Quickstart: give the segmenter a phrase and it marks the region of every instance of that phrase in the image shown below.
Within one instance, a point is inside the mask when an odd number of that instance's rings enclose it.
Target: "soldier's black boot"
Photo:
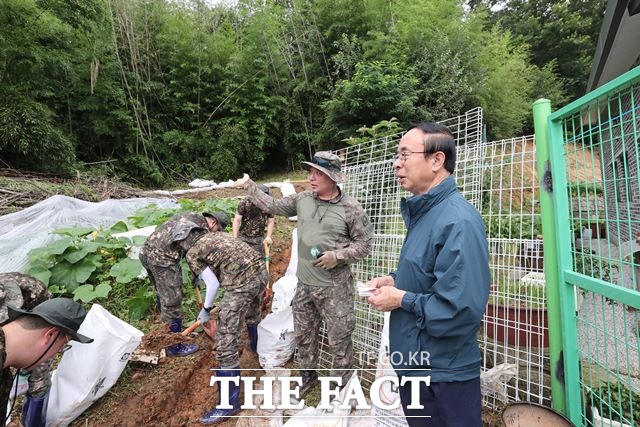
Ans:
[[[229,403],[232,407],[229,409],[221,409],[217,407],[201,416],[200,421],[201,424],[209,425],[216,424],[235,414],[240,411],[241,407],[240,402],[240,385],[241,381],[239,381],[237,385],[232,382],[229,382]],[[220,369],[216,370],[216,376],[223,377],[231,377],[240,376],[240,370],[239,365],[231,369]],[[218,385],[218,407],[222,401],[220,383]]]
[[[257,353],[258,331],[257,330],[258,325],[257,324],[255,325],[247,324],[248,339],[247,344],[247,348],[254,353]]]
[[[314,387],[318,380],[317,372],[313,370],[302,370],[300,371],[302,379],[302,385],[300,389],[299,396],[300,399]]]

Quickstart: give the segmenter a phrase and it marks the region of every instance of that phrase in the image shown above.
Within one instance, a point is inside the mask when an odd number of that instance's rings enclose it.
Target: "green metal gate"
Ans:
[[[638,172],[640,160],[640,66],[552,114],[548,100],[539,100],[534,105],[539,178],[541,176],[541,201],[545,255],[545,272],[548,289],[548,304],[553,406],[566,414],[576,426],[616,426],[612,421],[631,426],[640,425],[640,342],[638,338],[640,325],[640,180]]]

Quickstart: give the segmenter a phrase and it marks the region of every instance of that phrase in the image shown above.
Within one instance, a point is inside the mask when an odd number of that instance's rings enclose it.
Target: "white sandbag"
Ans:
[[[298,280],[296,276],[283,276],[272,285],[273,297],[271,308],[272,312],[275,313],[283,310],[291,306],[292,301],[296,291]]]
[[[257,350],[260,365],[265,369],[271,369],[283,366],[292,357],[295,350],[293,315],[291,306],[290,305],[277,312],[268,314],[258,325],[258,337]]]
[[[95,340],[89,344],[83,344],[72,341],[72,348],[64,354],[52,378],[52,385],[48,403],[47,426],[65,426],[69,424],[94,402],[105,394],[116,382],[125,367],[128,360],[139,344],[144,333],[111,314],[100,305],[94,304],[88,313],[78,332]]]

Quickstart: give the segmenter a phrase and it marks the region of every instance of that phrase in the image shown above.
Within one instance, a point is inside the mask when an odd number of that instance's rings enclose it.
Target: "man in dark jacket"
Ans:
[[[431,377],[430,385],[420,381],[420,403],[424,409],[408,409],[411,399],[411,381],[399,387],[402,406],[410,426],[481,426],[480,362],[481,358],[476,339],[489,294],[490,275],[488,261],[488,248],[483,221],[478,211],[461,196],[451,175],[455,169],[456,153],[455,140],[447,127],[436,123],[422,123],[409,129],[401,140],[394,161],[399,185],[414,195],[401,201],[401,209],[407,232],[396,271],[389,275],[372,279],[369,285],[376,288],[368,301],[380,311],[391,311],[389,335],[392,365],[400,377]]]

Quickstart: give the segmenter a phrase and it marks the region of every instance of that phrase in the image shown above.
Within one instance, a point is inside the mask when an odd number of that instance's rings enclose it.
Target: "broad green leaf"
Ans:
[[[134,297],[130,298],[127,302],[127,306],[129,311],[129,321],[136,321],[141,319],[145,317],[148,311],[154,302],[155,296],[154,292],[148,291],[144,288],[139,288]]]
[[[112,266],[109,273],[111,276],[115,278],[118,283],[128,283],[140,275],[142,269],[142,265],[139,260],[135,260],[128,257],[121,260],[117,263]]]
[[[73,300],[79,300],[85,303],[88,303],[92,301],[96,298],[96,294],[92,285],[81,285],[76,288],[73,292]]]
[[[129,246],[131,246],[131,239],[128,237],[121,236],[117,238],[117,241],[122,244],[122,247]]]
[[[94,290],[97,297],[100,298],[106,298],[111,290],[113,290],[111,286],[105,283],[104,283],[97,285]]]
[[[83,241],[77,249],[68,250],[64,255],[64,259],[68,261],[69,263],[74,264],[82,259],[86,257],[86,254],[93,253],[97,250],[99,246],[96,242],[90,241]]]
[[[55,265],[51,270],[52,275],[51,276],[50,283],[64,286],[69,291],[73,291],[81,284],[87,281],[93,272],[101,265],[100,261],[101,257],[98,255],[89,255],[80,261],[74,264],[63,261]]]
[[[129,231],[128,227],[125,222],[121,221],[119,221],[109,228],[109,232],[116,233],[125,232]]]
[[[72,237],[82,237],[92,233],[95,229],[91,227],[87,227],[73,228],[67,227],[63,228],[57,229],[51,232],[53,234],[57,234],[64,235]]]
[[[35,265],[27,269],[27,274],[41,281],[48,286],[51,275],[51,271],[47,268],[39,265]]]
[[[64,237],[54,241],[50,243],[45,247],[47,251],[51,254],[60,255],[64,253],[66,249],[73,245],[72,239],[68,237]]]
[[[45,247],[41,247],[33,249],[28,253],[28,257],[31,263],[41,262],[46,264],[53,255],[47,246],[43,246]]]

